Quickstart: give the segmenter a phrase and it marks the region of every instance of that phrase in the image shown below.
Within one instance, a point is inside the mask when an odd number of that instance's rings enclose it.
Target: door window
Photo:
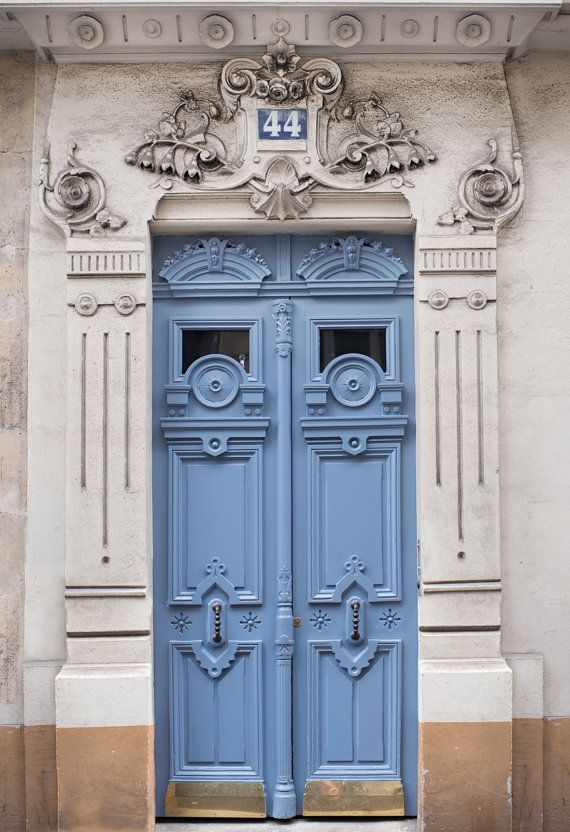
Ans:
[[[220,354],[231,357],[240,363],[247,373],[250,368],[250,329],[184,329],[182,336],[182,374],[199,358],[206,355]]]
[[[382,370],[386,371],[387,340],[385,328],[321,328],[319,348],[320,352],[320,372],[323,372],[326,367],[333,359],[346,354],[358,354],[368,356],[378,363]]]

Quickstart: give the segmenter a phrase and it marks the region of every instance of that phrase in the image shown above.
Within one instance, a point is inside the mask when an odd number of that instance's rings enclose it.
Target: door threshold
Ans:
[[[256,821],[195,821],[191,822],[182,820],[174,821],[158,821],[155,832],[285,832],[342,832],[417,832],[417,819],[340,819],[336,820],[296,818],[288,821],[276,821],[271,819]]]

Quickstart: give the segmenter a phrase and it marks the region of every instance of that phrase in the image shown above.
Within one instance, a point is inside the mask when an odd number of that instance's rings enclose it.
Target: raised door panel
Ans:
[[[308,776],[320,779],[399,777],[400,769],[401,697],[401,641],[375,641],[373,654],[369,663],[356,677],[352,675],[350,666],[342,666],[340,662],[342,647],[341,641],[311,640],[308,646],[310,704],[308,711],[308,733],[309,739]]]
[[[171,650],[171,713],[173,733],[173,777],[201,779],[261,778],[261,746],[261,643],[252,641],[230,643],[228,657],[218,675],[213,675],[211,666],[202,667],[201,644],[173,644]]]
[[[309,448],[309,481],[311,505],[309,558],[311,579],[311,601],[340,601],[345,588],[355,581],[366,587],[370,599],[399,598],[400,554],[399,443],[370,443],[368,449],[358,457],[345,453],[342,448],[334,449],[318,446]]]
[[[209,586],[222,584],[234,603],[253,603],[261,601],[261,542],[263,525],[261,481],[262,471],[262,448],[243,448],[227,450],[225,454],[215,457],[183,447],[173,447],[170,451],[170,519],[169,558],[171,565],[171,603],[200,604]]]

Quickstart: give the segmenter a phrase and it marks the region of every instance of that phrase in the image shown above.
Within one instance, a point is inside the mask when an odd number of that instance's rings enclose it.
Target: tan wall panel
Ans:
[[[419,815],[424,817],[422,832],[511,832],[511,802],[510,793],[511,771],[511,723],[420,723],[420,798]]]
[[[56,764],[56,737],[55,726],[51,725],[41,726],[27,726],[24,730],[26,819],[26,832],[50,832],[57,829],[57,787]]]
[[[152,726],[131,726],[100,728],[57,728],[57,739],[59,804],[59,829],[63,832],[100,832],[107,829],[116,832],[151,831],[154,827],[153,733]]]
[[[519,718],[513,720],[513,832],[543,832],[543,719]]]
[[[570,828],[570,718],[554,718],[545,720],[544,727],[544,832],[567,832]]]
[[[23,729],[19,726],[0,726],[0,827],[3,832],[22,832],[25,828],[25,802],[23,754]]]

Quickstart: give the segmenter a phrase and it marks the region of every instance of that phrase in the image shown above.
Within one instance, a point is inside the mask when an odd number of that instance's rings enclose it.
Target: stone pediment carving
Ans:
[[[229,60],[221,69],[217,100],[198,97],[191,89],[182,93],[176,107],[162,113],[154,127],[144,130],[144,140],[125,156],[126,163],[159,175],[151,185],[169,190],[185,187],[204,192],[248,189],[253,209],[271,219],[297,218],[309,211],[313,187],[349,191],[383,187],[392,188],[413,187],[413,170],[436,161],[436,154],[418,138],[416,129],[405,124],[400,112],[387,107],[376,92],[359,101],[344,95],[344,76],[339,64],[326,57],[303,60],[292,45],[279,36],[259,59],[242,57]]]

